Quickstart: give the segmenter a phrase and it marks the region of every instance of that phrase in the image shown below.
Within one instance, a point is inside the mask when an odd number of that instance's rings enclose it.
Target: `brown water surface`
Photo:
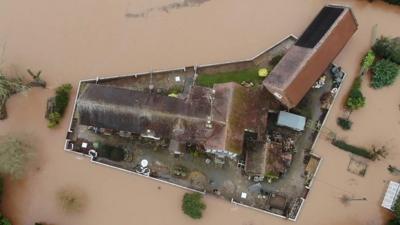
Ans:
[[[39,156],[38,166],[32,167],[23,181],[8,181],[3,206],[4,213],[18,225],[29,225],[41,220],[60,225],[74,224],[79,225],[140,224],[144,225],[179,224],[227,224],[236,225],[291,224],[290,222],[248,209],[238,207],[210,196],[206,197],[207,208],[203,219],[195,222],[181,213],[180,204],[183,191],[177,188],[115,170],[91,164],[86,160],[62,151],[69,118],[72,108],[71,103],[62,125],[52,131],[47,128],[44,113],[46,100],[52,93],[54,88],[64,82],[71,82],[76,89],[79,80],[100,75],[120,74],[247,58],[272,45],[290,33],[300,35],[310,21],[327,1],[307,0],[302,1],[284,0],[211,0],[207,1],[149,0],[60,1],[48,0],[25,1],[17,0],[0,0],[0,45],[5,47],[2,69],[11,74],[23,74],[26,69],[43,70],[43,76],[49,83],[49,90],[32,89],[25,95],[13,96],[8,103],[9,119],[0,122],[0,134],[28,132],[35,141]],[[350,74],[326,125],[353,143],[365,146],[386,144],[389,149],[389,157],[381,161],[370,163],[364,179],[346,171],[349,160],[348,154],[333,147],[326,141],[321,139],[314,150],[325,159],[297,224],[341,225],[382,224],[389,214],[379,206],[388,180],[395,179],[385,170],[388,164],[400,166],[400,79],[392,87],[372,91],[364,81],[363,89],[367,98],[367,106],[351,115],[355,125],[351,132],[342,132],[335,124],[335,119],[342,113],[340,105],[358,69],[360,58],[368,48],[371,41],[371,27],[377,23],[379,33],[391,36],[400,36],[400,8],[377,2],[370,4],[365,1],[331,1],[352,5],[360,26],[357,33],[336,60]],[[55,193],[64,186],[75,186],[87,191],[89,201],[86,209],[80,215],[66,215],[56,206]],[[354,201],[347,205],[340,203],[340,197],[345,194],[356,197],[366,197],[368,201]]]

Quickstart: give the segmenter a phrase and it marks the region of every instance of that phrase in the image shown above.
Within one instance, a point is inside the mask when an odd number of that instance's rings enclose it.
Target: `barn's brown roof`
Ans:
[[[263,82],[264,86],[273,94],[285,105],[289,108],[296,106],[315,82],[322,75],[329,65],[344,47],[356,30],[358,25],[354,16],[350,8],[342,6],[332,5],[328,5],[323,8],[304,32],[294,46],[292,46],[282,59],[275,67],[267,78]]]

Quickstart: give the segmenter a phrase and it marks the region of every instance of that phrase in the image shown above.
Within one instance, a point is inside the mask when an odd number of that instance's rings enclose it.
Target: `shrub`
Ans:
[[[368,70],[373,64],[375,60],[375,53],[372,51],[370,49],[364,57],[361,63],[361,67],[364,69]]]
[[[337,124],[344,130],[350,130],[352,125],[352,122],[349,120],[348,119],[339,117],[337,120]]]
[[[26,169],[26,165],[33,156],[33,152],[29,151],[31,147],[21,139],[9,136],[4,136],[0,138],[0,173],[2,174],[11,176],[13,178],[18,179],[22,177]]]
[[[372,48],[376,55],[383,58],[390,60],[398,64],[400,64],[400,38],[392,38],[392,39],[385,37],[380,37],[382,38],[378,39]]]
[[[202,212],[206,207],[202,200],[202,195],[199,193],[185,193],[182,203],[182,209],[186,215],[187,215],[194,219],[200,219],[202,216]]]
[[[365,104],[365,98],[360,90],[356,89],[351,91],[349,96],[346,102],[347,109],[348,108],[352,110],[355,110],[360,108],[364,106]]]
[[[379,61],[372,67],[373,71],[373,74],[371,82],[371,86],[376,89],[393,84],[399,72],[399,66],[396,64],[388,60],[384,59]]]
[[[364,157],[368,159],[372,159],[374,158],[370,151],[364,148],[355,146],[347,143],[345,141],[341,140],[334,139],[333,141],[332,139],[332,144],[337,147],[345,151]]]
[[[12,223],[5,217],[1,214],[0,215],[0,225],[12,225]]]

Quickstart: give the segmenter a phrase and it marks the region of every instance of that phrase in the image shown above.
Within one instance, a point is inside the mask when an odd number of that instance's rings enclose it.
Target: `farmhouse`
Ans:
[[[172,140],[176,143],[190,143],[202,145],[207,152],[213,153],[223,156],[235,157],[242,152],[245,129],[258,134],[258,138],[262,139],[266,128],[267,102],[264,97],[265,92],[263,89],[249,90],[235,83],[216,84],[213,89],[194,85],[185,99],[166,96],[150,92],[138,91],[97,84],[88,84],[77,101],[77,108],[79,115],[79,122],[83,125],[109,129],[131,133],[158,140],[162,138]]]

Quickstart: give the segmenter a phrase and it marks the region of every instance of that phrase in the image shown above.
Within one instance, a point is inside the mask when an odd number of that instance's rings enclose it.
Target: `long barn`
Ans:
[[[264,80],[263,85],[283,104],[289,108],[295,107],[324,72],[345,46],[357,29],[358,25],[356,20],[350,8],[344,6],[328,5],[322,9],[303,33],[295,44],[289,50],[273,70],[269,76]]]

